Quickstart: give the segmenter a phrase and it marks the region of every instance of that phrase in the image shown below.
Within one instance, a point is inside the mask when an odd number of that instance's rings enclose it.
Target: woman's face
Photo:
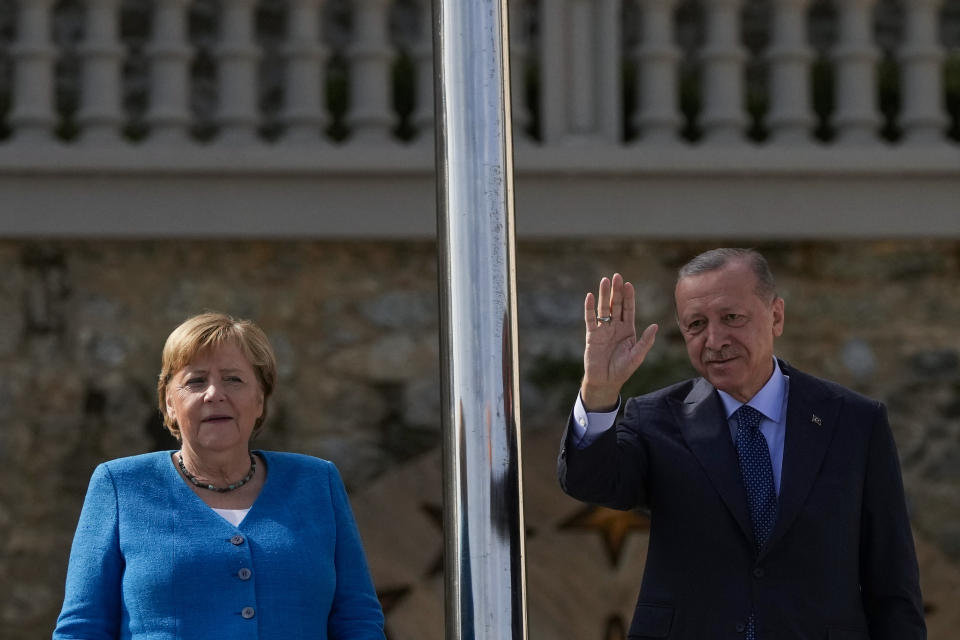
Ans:
[[[172,376],[166,394],[166,407],[169,416],[177,421],[184,445],[194,450],[225,451],[235,448],[246,449],[255,425],[263,412],[264,395],[253,367],[236,344],[229,343],[199,352],[192,361]]]

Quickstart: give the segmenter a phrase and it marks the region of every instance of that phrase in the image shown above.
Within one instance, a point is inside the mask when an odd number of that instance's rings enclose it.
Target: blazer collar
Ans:
[[[761,557],[785,534],[797,516],[815,481],[826,453],[837,429],[837,420],[842,403],[842,397],[815,378],[793,368],[784,361],[780,361],[781,369],[790,379],[779,506],[776,523]]]
[[[836,422],[843,399],[815,378],[795,369],[783,360],[779,360],[781,372],[790,377],[781,485],[776,524],[760,558],[783,536],[797,516],[815,480],[836,428]],[[728,509],[751,545],[753,539],[752,526],[735,447],[731,439],[729,425],[722,403],[714,387],[703,378],[698,378],[686,398],[671,407],[684,438],[699,461]]]
[[[726,506],[748,540],[752,540],[752,527],[745,492],[740,476],[737,456],[722,403],[713,386],[701,377],[696,380],[692,389],[683,401],[673,406],[675,418],[688,445],[701,464]]]

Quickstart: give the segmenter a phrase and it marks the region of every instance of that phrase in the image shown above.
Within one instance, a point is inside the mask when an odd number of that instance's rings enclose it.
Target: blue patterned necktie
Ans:
[[[769,537],[776,519],[777,501],[771,460],[766,440],[759,428],[763,415],[755,409],[743,404],[735,413],[738,426],[736,444],[741,475],[746,491],[753,529],[755,554],[758,555]],[[746,640],[756,640],[755,617],[752,611],[747,622]]]

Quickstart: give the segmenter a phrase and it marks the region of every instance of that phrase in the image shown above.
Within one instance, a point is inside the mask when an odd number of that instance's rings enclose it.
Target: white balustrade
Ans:
[[[124,50],[118,38],[119,0],[87,0],[85,37],[79,51],[83,61],[82,86],[81,90],[82,104],[77,118],[83,143],[108,144],[118,142],[124,118],[122,103],[121,69]]]
[[[706,42],[701,52],[703,109],[700,120],[706,142],[726,144],[743,142],[747,119],[744,103],[744,66],[746,54],[740,42],[740,12],[743,0],[711,0],[704,5],[706,16]]]
[[[421,143],[433,144],[434,110],[433,48],[432,44],[433,32],[432,3],[428,0],[420,0],[418,7],[419,22],[416,42],[412,51],[415,70],[416,93],[414,111],[411,117],[411,122],[416,131],[417,138]]]
[[[261,55],[254,39],[253,25],[255,0],[231,0],[221,3],[221,39],[216,49],[219,81],[219,105],[217,120],[220,127],[219,141],[228,144],[250,144],[255,138],[259,115],[257,104],[257,90],[258,86],[257,63]]]
[[[947,121],[942,105],[943,85],[941,67],[944,55],[938,40],[937,18],[942,0],[905,0],[905,39],[900,50],[902,111],[900,121],[903,128],[905,141],[914,144],[944,143],[944,131]]]
[[[526,104],[526,71],[529,53],[527,44],[526,21],[527,2],[523,0],[511,0],[508,4],[509,17],[510,59],[510,78],[512,133],[515,144],[523,144],[527,138],[525,132],[530,120],[530,114]]]
[[[177,144],[187,141],[190,122],[189,99],[189,62],[191,54],[186,32],[186,9],[188,0],[157,0],[153,18],[153,33],[147,52],[151,62],[150,79],[150,102],[146,117],[150,130],[150,144]]]
[[[323,0],[291,0],[288,24],[288,40],[285,50],[287,65],[285,87],[285,104],[281,118],[287,127],[283,142],[318,144],[325,138],[324,129],[327,123],[325,104],[325,68],[328,52],[321,43],[320,32],[320,22]]]
[[[558,2],[541,1],[540,6],[541,43],[540,62],[542,139],[545,144],[573,142],[618,143],[621,137],[620,24],[619,16],[620,4],[619,0],[562,0]]]
[[[810,0],[774,0],[771,45],[767,53],[769,68],[769,93],[770,107],[767,120],[773,142],[795,144],[809,141],[814,122],[810,84],[810,67],[813,56],[812,50],[806,42],[806,29],[805,16]]]
[[[672,144],[678,141],[678,131],[682,120],[678,105],[678,65],[681,53],[673,40],[673,18],[676,0],[642,0],[638,3],[641,10],[639,17],[642,26],[640,41],[637,49],[639,105],[634,121],[640,135],[638,144],[651,144],[655,145]]]
[[[0,125],[12,135],[0,141],[1,237],[156,237],[411,238],[428,239],[434,236],[432,19],[429,0],[69,0],[17,0],[14,39],[0,54],[11,67],[10,108]],[[769,0],[769,20],[769,44],[763,49],[770,106],[762,116],[771,143],[748,142],[745,91],[747,60],[742,38],[745,3],[764,0],[630,0],[639,11],[636,49],[623,52],[624,0],[509,0],[518,208],[518,232],[528,238],[610,237],[631,230],[652,238],[740,236],[750,238],[960,237],[958,141],[947,137],[943,69],[944,0],[833,0],[835,43],[828,66],[836,84],[834,107],[824,124],[838,135],[824,144],[812,144],[811,55],[806,23],[813,0]],[[124,138],[123,81],[127,53],[122,36],[136,53],[138,32],[119,33],[121,11],[151,12],[145,51],[150,68],[144,113],[148,136],[142,145]],[[901,140],[878,150],[879,125],[875,7],[881,19],[903,15],[903,39],[891,52],[899,61],[901,108],[892,125],[904,132]],[[414,38],[412,21],[397,21],[397,36],[413,60],[399,86],[413,86],[415,144],[398,144],[391,72],[399,54],[388,27],[394,1],[418,12],[420,27]],[[194,122],[190,66],[208,45],[190,40],[188,26],[192,11],[219,34],[213,50],[217,94],[195,96],[218,106],[210,121]],[[705,133],[702,145],[683,140],[679,71],[699,64],[701,111],[693,125]],[[345,67],[346,109],[336,131],[349,133],[341,144],[328,143],[327,74],[333,50]],[[624,61],[629,55],[636,60],[637,107],[630,116],[638,138],[627,147],[622,138]],[[261,100],[272,100],[276,90],[280,96],[276,142],[261,138]],[[53,27],[79,33],[79,88],[70,74],[55,74],[59,58],[71,72],[75,45],[52,37]],[[279,41],[283,64],[261,67],[257,25],[271,48]],[[690,27],[703,12],[704,41],[677,46],[674,34]],[[192,129],[213,124],[214,144],[194,139]],[[76,94],[81,99],[75,122],[59,110]],[[525,130],[535,122],[541,135],[537,144],[524,144]],[[78,138],[58,142],[64,124],[79,126]],[[532,81],[539,91],[538,105],[524,105]],[[259,3],[277,12],[256,14]],[[132,27],[147,17],[133,12]],[[904,197],[914,213],[904,216]],[[524,77],[536,66],[538,78]]]
[[[20,3],[17,29],[18,39],[11,50],[14,71],[12,91],[12,107],[9,119],[14,141],[28,144],[52,139],[56,118],[53,93],[54,85],[54,60],[57,55],[50,36],[51,9],[54,0],[33,0]]]
[[[515,142],[523,144],[529,124],[538,117],[543,146],[585,143],[608,148],[622,147],[622,0],[510,0],[511,86]],[[685,55],[674,41],[677,0],[638,0],[636,63],[637,108],[630,116],[639,136],[633,146],[655,148],[684,143],[678,135],[683,122],[679,101],[679,71],[683,55],[695,56],[700,66],[702,108],[698,122],[707,143],[746,144],[745,50],[741,42],[742,0],[702,0],[706,41],[699,49]],[[351,134],[344,144],[395,145],[392,70],[397,54],[388,32],[390,0],[352,0],[352,36],[346,51],[349,93],[345,122]],[[903,131],[903,145],[956,145],[947,139],[942,66],[945,51],[939,40],[942,0],[903,0],[903,41],[895,52],[899,61],[901,109],[895,124]],[[838,133],[834,147],[878,142],[881,119],[877,103],[877,48],[873,14],[877,0],[837,0],[837,42],[831,54],[836,106],[827,123]],[[811,0],[771,0],[770,44],[762,53],[767,63],[769,109],[763,116],[774,146],[808,144],[815,125],[810,82],[812,56],[806,22]],[[294,143],[321,145],[327,141],[326,70],[330,55],[321,28],[326,0],[287,0],[282,107],[278,116],[284,131],[278,147]],[[189,134],[194,117],[190,107],[190,65],[197,48],[188,40],[187,21],[191,0],[154,0],[147,55],[149,59],[149,88],[145,116],[149,144],[195,145]],[[8,52],[12,63],[11,107],[6,123],[12,132],[11,140],[0,146],[50,139],[57,126],[55,61],[60,53],[50,36],[55,0],[24,0],[19,3],[15,37]],[[79,144],[124,144],[123,65],[126,53],[118,31],[122,0],[85,0],[83,37],[78,49],[81,58]],[[221,141],[260,146],[259,69],[261,50],[254,29],[257,0],[222,0],[217,7],[220,39],[215,49],[219,88],[216,121]],[[413,104],[411,123],[420,143],[430,143],[433,129],[432,13],[429,0],[416,2],[418,29],[411,41]],[[526,69],[532,56],[539,64],[539,104],[528,109]],[[525,22],[537,6],[536,51]]]
[[[366,144],[386,144],[393,140],[391,129],[394,119],[391,103],[392,90],[391,65],[394,53],[389,43],[388,30],[388,0],[354,0],[354,40],[348,52],[350,64],[350,108],[348,120],[351,131],[351,141]]]
[[[833,53],[836,68],[835,75],[836,112],[833,121],[838,133],[838,139],[841,144],[872,144],[878,142],[878,130],[880,118],[876,102],[876,65],[879,55],[872,36],[872,11],[876,0],[840,0],[839,15],[838,44]]]

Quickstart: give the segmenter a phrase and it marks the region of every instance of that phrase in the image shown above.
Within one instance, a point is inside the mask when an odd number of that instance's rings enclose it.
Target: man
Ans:
[[[675,292],[676,314],[691,363],[701,376],[628,401],[614,429],[621,386],[642,363],[653,344],[658,326],[650,324],[638,339],[634,325],[635,297],[633,286],[618,274],[601,280],[596,307],[592,292],[585,299],[586,342],[583,381],[558,460],[562,489],[577,499],[618,509],[647,508],[651,515],[649,548],[639,596],[628,638],[787,640],[910,640],[926,638],[916,560],[895,447],[883,405],[837,385],[811,376],[774,357],[774,339],[784,332],[784,307],[765,259],[753,250],[718,249],[699,255],[680,270]]]

